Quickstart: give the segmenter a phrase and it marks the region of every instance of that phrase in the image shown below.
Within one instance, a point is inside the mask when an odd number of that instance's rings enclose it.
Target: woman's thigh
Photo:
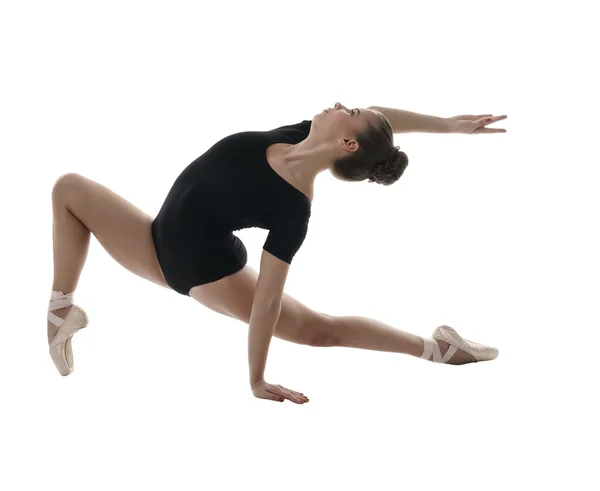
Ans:
[[[256,286],[258,279],[258,273],[252,268],[246,265],[238,272],[214,282],[194,287],[188,292],[190,296],[208,308],[217,312],[239,320],[247,324],[249,323]],[[274,334],[278,338],[297,343],[318,346],[333,345],[335,340],[332,339],[332,327],[333,317],[314,311],[288,294],[284,292],[280,316]]]
[[[110,256],[129,271],[156,284],[169,288],[159,264],[152,238],[151,229],[153,219],[134,205],[103,185],[76,173],[68,173],[59,177],[54,186],[52,194],[54,206],[65,205],[72,214],[90,230]]]

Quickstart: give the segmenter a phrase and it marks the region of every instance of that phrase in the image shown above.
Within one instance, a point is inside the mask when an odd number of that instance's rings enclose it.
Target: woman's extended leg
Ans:
[[[323,347],[330,347],[334,346],[402,353],[420,357],[424,354],[425,344],[424,338],[392,327],[373,319],[357,316],[332,316],[314,311],[284,292],[282,308],[274,334],[278,338],[300,344]],[[237,273],[212,283],[196,286],[190,290],[190,296],[212,310],[239,320],[245,323],[249,323],[258,274],[253,268],[246,266]],[[446,363],[451,364],[462,364],[476,361],[474,357],[460,349]],[[449,347],[448,343],[437,341],[441,354],[445,354]]]
[[[331,318],[333,324],[332,331],[332,341],[334,346],[349,347],[379,351],[404,353],[420,358],[424,352],[424,338],[395,328],[375,319],[359,316],[338,316]],[[447,364],[463,364],[477,361],[473,356],[459,349],[449,360]],[[438,345],[442,356],[446,354],[450,344],[443,341],[435,341]],[[427,360],[433,361],[433,352]]]
[[[157,259],[151,234],[152,218],[109,189],[79,174],[69,173],[58,178],[52,190],[54,271],[53,291],[71,294],[76,289],[88,252],[91,232],[95,236],[108,253],[120,264],[133,273],[169,289]],[[64,320],[72,306],[67,306],[53,311],[51,313]],[[59,328],[48,321],[48,342],[54,337]]]

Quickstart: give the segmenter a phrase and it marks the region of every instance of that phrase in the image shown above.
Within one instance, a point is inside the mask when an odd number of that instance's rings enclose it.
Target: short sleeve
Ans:
[[[290,138],[294,143],[298,143],[302,141],[308,137],[312,123],[312,120],[304,120],[299,123],[283,126],[272,130],[272,132],[277,132],[281,134],[284,134]]]
[[[290,264],[303,243],[307,234],[308,226],[308,219],[304,220],[290,221],[282,221],[270,229],[265,243],[263,249],[287,263]]]

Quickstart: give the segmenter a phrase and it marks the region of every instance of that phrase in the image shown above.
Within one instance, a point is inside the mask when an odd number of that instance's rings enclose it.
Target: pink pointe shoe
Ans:
[[[438,344],[430,339],[425,339],[425,347],[424,352],[421,358],[428,359],[433,354],[433,361],[439,363],[447,363],[459,349],[467,353],[475,358],[477,362],[482,361],[489,361],[497,358],[499,352],[497,348],[473,342],[463,338],[456,330],[449,326],[444,325],[436,328],[432,335],[433,340],[438,341],[443,341],[449,344],[448,350],[442,358]]]
[[[49,344],[49,349],[50,355],[56,367],[61,375],[66,376],[70,374],[74,370],[73,355],[71,341],[72,336],[79,330],[86,327],[88,323],[88,317],[84,310],[73,304],[73,293],[65,294],[61,291],[52,291],[51,298],[49,304],[48,321],[58,327],[57,332]],[[73,305],[64,320],[50,312],[52,311]]]

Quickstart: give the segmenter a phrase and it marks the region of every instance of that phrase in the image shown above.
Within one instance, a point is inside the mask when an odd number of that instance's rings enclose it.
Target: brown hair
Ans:
[[[391,125],[384,115],[379,114],[379,125],[373,126],[369,123],[366,130],[357,134],[356,139],[359,145],[358,150],[344,157],[335,160],[332,169],[333,173],[346,180],[353,181],[362,181],[368,178],[370,182],[376,182],[387,186],[392,184],[400,178],[408,164],[408,156],[400,150],[400,146],[393,146],[393,133]]]

